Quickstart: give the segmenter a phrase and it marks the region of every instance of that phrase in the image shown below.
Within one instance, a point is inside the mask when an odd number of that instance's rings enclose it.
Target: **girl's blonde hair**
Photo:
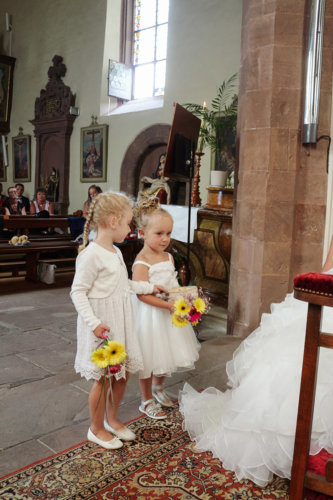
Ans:
[[[169,212],[160,206],[159,199],[156,197],[142,197],[137,203],[133,211],[136,223],[139,229],[145,229],[149,222],[151,216],[157,214],[168,216],[173,221],[172,217]]]
[[[83,234],[83,243],[79,248],[79,252],[83,250],[87,245],[89,232],[91,228],[98,228],[98,224],[103,224],[106,218],[112,215],[116,216],[119,221],[121,220],[127,210],[132,208],[132,203],[123,193],[106,192],[105,193],[101,193],[96,196],[91,203],[85,224]]]

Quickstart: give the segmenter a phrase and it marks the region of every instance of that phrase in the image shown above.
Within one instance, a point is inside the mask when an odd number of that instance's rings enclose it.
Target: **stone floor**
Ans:
[[[76,313],[69,297],[69,287],[57,288],[46,288],[42,290],[33,290],[26,292],[18,292],[0,296],[0,339],[1,343],[0,366],[0,476],[7,474],[27,465],[85,441],[89,423],[88,398],[91,382],[82,379],[74,372],[73,365],[76,348]],[[194,370],[176,374],[165,380],[169,393],[176,398],[179,390],[187,380],[197,389],[212,385],[223,390],[226,386],[225,364],[241,340],[226,335],[226,310],[214,305],[199,327],[199,338],[201,342],[201,354]],[[120,408],[120,418],[124,423],[141,415],[138,409],[140,399],[138,379],[133,375],[128,384],[124,400]]]

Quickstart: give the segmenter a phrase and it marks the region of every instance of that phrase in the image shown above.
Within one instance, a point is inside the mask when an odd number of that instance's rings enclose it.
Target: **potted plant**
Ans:
[[[233,175],[235,160],[235,148],[234,143],[237,124],[238,95],[234,92],[237,88],[237,74],[234,74],[227,80],[222,83],[218,89],[217,95],[211,102],[211,110],[204,104],[203,106],[190,103],[184,104],[184,107],[202,120],[198,143],[198,151],[201,152],[205,146],[209,146],[212,153],[212,183],[214,186],[213,175],[213,171],[224,172],[224,174],[220,174],[222,185],[223,186],[227,178]]]

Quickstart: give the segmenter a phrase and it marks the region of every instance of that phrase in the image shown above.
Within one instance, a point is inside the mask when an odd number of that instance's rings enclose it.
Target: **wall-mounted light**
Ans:
[[[78,116],[80,115],[80,111],[79,107],[71,106],[70,107],[69,111],[70,115]]]
[[[11,20],[10,16],[8,12],[5,13],[6,30],[7,32],[8,30],[8,32],[12,30],[12,27]]]
[[[308,45],[308,51],[306,75],[306,82],[304,108],[303,135],[302,143],[317,143],[317,131],[319,110],[320,90],[321,69],[322,59],[322,47],[325,7],[325,0],[312,0],[311,5]]]
[[[7,166],[8,166],[7,148],[7,145],[6,136],[2,135],[2,145],[3,155],[4,165]]]

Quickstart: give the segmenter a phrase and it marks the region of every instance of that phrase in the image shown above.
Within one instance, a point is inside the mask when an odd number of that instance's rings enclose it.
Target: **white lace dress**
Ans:
[[[233,359],[227,363],[227,372],[231,389],[223,392],[211,387],[199,393],[186,383],[180,395],[180,408],[184,418],[184,426],[200,450],[210,451],[221,460],[224,468],[235,472],[239,480],[246,478],[261,486],[266,485],[275,474],[281,477],[290,478],[297,414],[307,312],[307,303],[295,299],[292,294],[288,294],[282,303],[272,305],[270,314],[263,314],[260,326],[247,338],[241,344],[235,352]],[[311,454],[316,454],[323,448],[333,453],[333,350],[321,348],[312,434]],[[333,308],[325,308],[324,314],[323,331],[333,332]]]
[[[139,372],[139,378],[148,378],[152,373],[158,376],[166,375],[168,376],[177,371],[189,370],[194,368],[194,363],[198,360],[200,345],[191,326],[186,326],[182,328],[177,327],[172,324],[171,315],[168,310],[152,306],[145,303],[133,296],[133,304],[137,327],[137,331],[144,362],[144,369]],[[149,267],[148,274],[150,283],[162,285],[168,290],[179,286],[177,279],[177,274],[169,253],[169,260],[152,265],[142,261],[136,261],[134,265],[139,264],[143,264]]]
[[[143,361],[137,335],[131,298],[132,293],[152,293],[152,286],[145,282],[134,282],[129,280],[126,267],[119,249],[115,248],[116,253],[107,250],[93,242],[77,256],[76,272],[71,291],[71,297],[78,312],[77,327],[77,350],[74,369],[85,378],[99,380],[105,371],[90,361],[92,351],[97,349],[102,340],[94,335],[93,330],[101,321],[112,328],[108,336],[111,340],[116,340],[123,343],[127,352],[127,356],[124,368],[116,374],[116,378],[125,377],[125,369],[133,373],[143,368]],[[88,296],[93,288],[96,295],[108,295],[101,297],[94,297]]]

